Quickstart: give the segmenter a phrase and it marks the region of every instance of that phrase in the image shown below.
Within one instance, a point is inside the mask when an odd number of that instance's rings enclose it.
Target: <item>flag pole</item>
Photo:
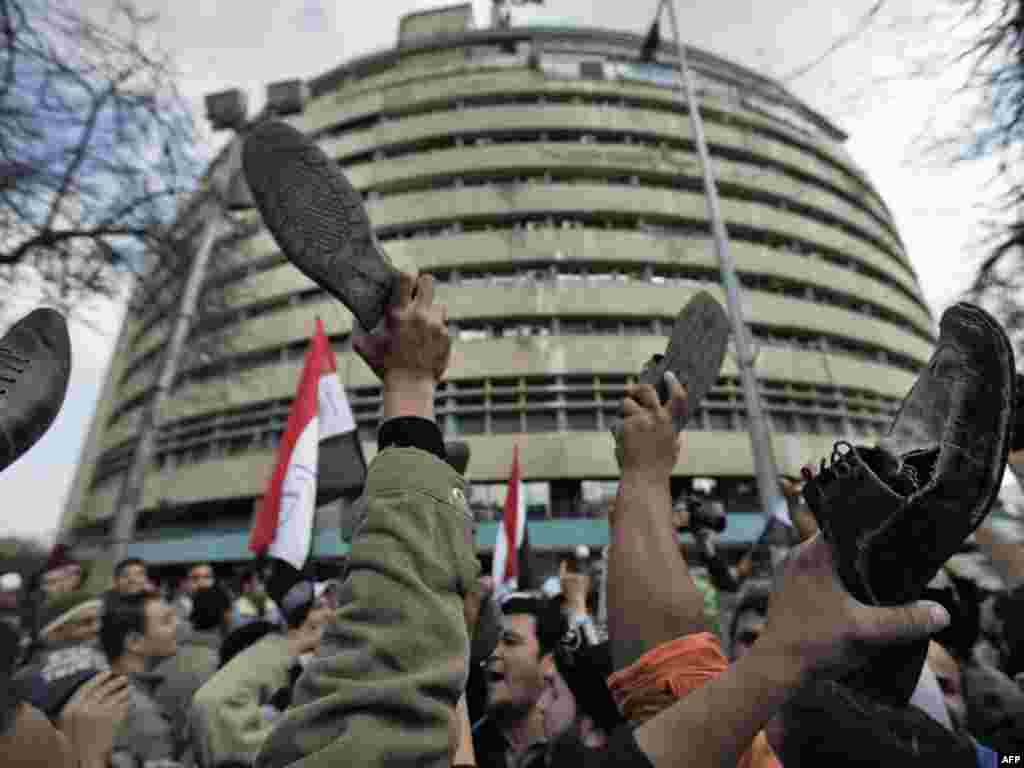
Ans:
[[[667,7],[669,19],[677,52],[677,65],[700,161],[706,200],[722,282],[726,297],[736,349],[738,366],[746,404],[751,442],[762,512],[769,521],[774,517],[787,518],[787,508],[778,486],[778,473],[769,431],[761,404],[755,365],[756,357],[748,334],[742,306],[741,289],[732,255],[728,248],[728,234],[721,212],[718,193],[699,108],[694,80],[688,66],[686,52],[680,37],[674,0],[660,0],[654,24],[658,24],[663,7]],[[650,44],[649,40],[645,45],[645,54]]]

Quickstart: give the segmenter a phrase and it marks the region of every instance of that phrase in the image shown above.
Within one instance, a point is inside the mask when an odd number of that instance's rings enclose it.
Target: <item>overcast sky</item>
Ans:
[[[889,203],[936,319],[968,284],[977,252],[970,247],[980,237],[978,205],[992,199],[992,163],[980,162],[955,168],[927,167],[915,147],[921,130],[932,119],[942,127],[963,112],[963,101],[951,97],[965,71],[948,65],[937,78],[903,78],[933,45],[945,45],[953,36],[944,20],[933,18],[936,0],[895,0],[885,3],[864,31],[804,75],[786,82],[796,95],[837,122],[850,135],[848,149]],[[400,15],[445,4],[418,0],[381,0],[358,4],[353,0],[277,0],[273,3],[232,0],[211,3],[194,0],[140,0],[139,7],[161,14],[156,29],[163,47],[174,53],[181,75],[181,88],[202,123],[204,94],[237,86],[249,92],[251,113],[263,106],[266,83],[287,78],[316,76],[353,57],[394,46]],[[700,2],[681,0],[677,6],[686,43],[707,49],[775,78],[785,78],[819,59],[836,41],[861,28],[876,0],[837,0],[831,4],[796,0]],[[90,422],[123,311],[117,305],[97,304],[88,314],[99,332],[77,323],[72,328],[74,363],[68,398],[54,426],[33,450],[0,476],[0,494],[8,511],[0,523],[0,535],[14,533],[48,537],[56,528]],[[655,0],[627,3],[616,0],[547,0],[545,9],[518,13],[520,20],[536,13],[581,25],[645,32],[655,11]],[[1,302],[0,330],[33,306],[31,291],[18,300]],[[109,0],[78,0],[78,6],[103,15],[110,4]],[[487,23],[489,0],[474,0],[478,26]],[[226,139],[203,128],[211,152]]]

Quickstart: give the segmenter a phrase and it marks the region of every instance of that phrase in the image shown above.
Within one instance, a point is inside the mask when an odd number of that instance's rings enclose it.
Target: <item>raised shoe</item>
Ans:
[[[339,167],[307,136],[284,121],[269,120],[254,128],[245,139],[242,156],[243,171],[254,201],[275,241],[292,264],[348,308],[365,331],[373,331],[380,322],[396,288],[398,274],[377,241],[360,194],[353,188]]]
[[[663,377],[666,371],[672,371],[681,384],[687,389],[688,413],[686,417],[677,418],[676,429],[682,431],[690,413],[694,412],[717,379],[725,357],[730,329],[729,319],[719,303],[707,291],[698,291],[677,315],[665,354],[654,356],[644,368],[639,377],[640,382],[654,386],[663,404],[669,399],[668,386]]]
[[[33,446],[51,426],[62,406],[66,394],[71,368],[71,347],[66,321],[59,312],[47,307],[33,311],[13,325],[0,341],[0,471],[9,466]]]
[[[681,310],[674,324],[665,354],[655,354],[644,366],[639,376],[639,382],[654,387],[663,405],[669,400],[669,390],[664,378],[665,371],[672,371],[687,391],[688,408],[685,414],[675,416],[675,428],[680,432],[684,429],[690,415],[694,413],[718,377],[725,356],[730,328],[728,317],[718,302],[707,291],[699,291]],[[622,424],[621,419],[616,419],[611,426],[612,433],[618,443]]]
[[[1015,397],[1014,355],[1006,334],[995,320],[979,307],[960,303],[943,313],[938,344],[929,364],[906,397],[889,431],[876,449],[838,442],[829,465],[822,461],[820,474],[805,468],[804,497],[835,554],[839,575],[850,594],[869,605],[896,605],[919,600],[929,582],[987,515],[1001,485],[1014,421]],[[889,704],[904,705],[914,689],[927,648],[927,640],[910,646],[886,648],[866,667],[845,680],[847,684]]]

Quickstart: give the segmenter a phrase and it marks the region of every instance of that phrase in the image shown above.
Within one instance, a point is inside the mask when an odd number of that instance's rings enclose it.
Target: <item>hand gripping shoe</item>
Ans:
[[[270,120],[255,127],[244,140],[242,163],[247,184],[265,224],[286,257],[301,271],[341,302],[353,313],[364,330],[371,331],[378,326],[397,286],[398,274],[377,242],[360,194],[353,188],[337,165],[313,141],[284,121]]]
[[[1014,355],[1007,336],[997,322],[979,307],[962,303],[949,308],[941,318],[939,343],[929,364],[906,397],[890,429],[877,448],[854,447],[845,442],[837,443],[829,468],[822,460],[820,475],[805,469],[804,497],[835,554],[839,574],[847,590],[860,601],[872,605],[897,605],[920,599],[928,583],[986,516],[1000,488],[1014,421],[1015,395]],[[868,665],[843,682],[893,706],[903,706],[913,693],[927,649],[927,640],[909,646],[884,648]]]
[[[0,341],[0,471],[9,466],[34,445],[50,427],[60,410],[66,394],[71,368],[71,354],[69,333],[63,316],[53,309],[41,308],[32,312],[14,324]]]
[[[669,390],[664,378],[665,371],[672,371],[687,391],[688,412],[675,420],[676,430],[681,432],[718,377],[725,355],[730,330],[729,319],[720,305],[707,291],[699,291],[681,310],[674,324],[668,346],[664,355],[656,354],[643,366],[638,382],[654,387],[663,405],[669,400]],[[621,420],[616,420],[611,429],[617,440],[621,429]]]

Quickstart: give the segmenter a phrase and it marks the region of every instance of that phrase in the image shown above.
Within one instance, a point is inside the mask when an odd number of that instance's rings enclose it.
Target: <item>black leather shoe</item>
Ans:
[[[50,427],[60,410],[66,394],[71,368],[70,340],[65,318],[54,309],[42,308],[32,312],[14,324],[0,341],[0,471],[9,466],[33,446]]]
[[[943,313],[939,342],[931,360],[904,401],[888,433],[877,448],[854,447],[846,442],[837,443],[830,465],[814,477],[805,469],[804,497],[835,554],[840,577],[850,594],[869,605],[896,605],[919,600],[927,584],[986,516],[1000,488],[1014,420],[1015,396],[1014,354],[1001,326],[979,307],[960,303]],[[868,666],[845,681],[850,687],[897,706],[907,703],[915,687],[927,648],[927,640],[912,645],[885,649]]]
[[[296,267],[346,306],[355,316],[364,330],[371,331],[379,324],[396,288],[398,274],[377,241],[359,193],[352,187],[339,167],[309,138],[285,122],[272,119],[254,128],[244,141],[242,162],[247,184],[264,222],[285,255]]]

